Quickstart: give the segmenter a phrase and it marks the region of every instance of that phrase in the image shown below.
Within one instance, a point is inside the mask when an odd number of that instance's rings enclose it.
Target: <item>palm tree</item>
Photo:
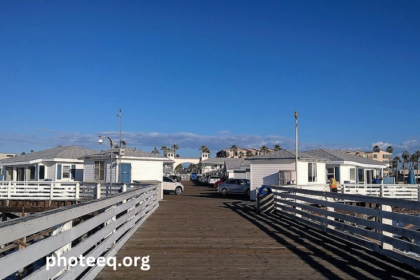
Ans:
[[[373,148],[373,152],[380,152],[380,147],[377,145],[376,144]]]
[[[166,157],[166,153],[168,149],[167,146],[161,146],[161,147],[160,151],[161,149]]]
[[[156,148],[158,147],[154,147],[154,148],[151,153],[154,154],[160,154],[158,149]]]
[[[206,145],[203,145],[198,149],[202,151],[202,153],[210,153],[210,151]]]
[[[393,147],[392,146],[388,146],[386,149],[386,153],[387,152],[391,154],[393,153]],[[390,170],[388,170],[388,176],[390,174]],[[389,169],[390,167],[392,165],[389,165]],[[390,156],[389,157],[390,159]]]
[[[260,151],[262,154],[266,154],[268,152],[268,148],[264,145],[263,145],[260,150]]]
[[[177,144],[173,144],[172,147],[174,154],[176,154],[176,150],[180,149],[179,148]]]
[[[397,156],[393,159],[392,164],[393,162],[393,168],[395,168],[395,182],[398,183],[399,176],[398,175],[398,166],[401,161],[401,158],[398,156]]]
[[[418,149],[415,153],[417,157],[417,168],[416,179],[419,175],[419,164],[420,156],[420,152]],[[417,178],[416,181],[417,183]]]
[[[237,145],[232,145],[231,148],[232,151],[233,149],[234,157],[239,155],[237,153],[238,148]]]
[[[402,154],[402,157],[404,161],[403,162],[403,184],[405,181],[404,177],[405,175],[405,165],[408,161],[409,163],[410,157],[410,153],[408,151],[404,151]]]
[[[274,151],[278,151],[283,150],[279,144],[275,144],[274,147]]]
[[[415,163],[417,163],[419,159],[417,154],[416,153],[412,153],[414,154],[411,154],[410,159],[410,168],[413,167],[414,167]]]
[[[253,155],[253,153],[249,150],[247,150],[246,155],[246,157],[252,157]]]

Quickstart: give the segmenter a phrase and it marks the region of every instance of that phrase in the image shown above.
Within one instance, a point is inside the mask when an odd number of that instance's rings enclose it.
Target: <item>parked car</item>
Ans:
[[[221,179],[214,184],[214,187],[217,189],[218,186],[225,181],[227,180],[224,178]]]
[[[164,176],[163,179],[163,192],[166,193],[176,193],[174,194],[179,195],[184,191],[184,187],[181,183],[177,182],[166,176]]]
[[[231,194],[244,194],[248,196],[250,195],[250,181],[247,179],[229,179],[219,185],[217,189],[218,192],[224,195]]]
[[[210,185],[213,185],[220,180],[219,176],[209,176],[208,181],[207,179],[207,183]]]
[[[190,180],[197,180],[197,176],[198,174],[194,172],[195,173],[191,173],[190,178]]]
[[[177,182],[181,182],[182,178],[179,176],[175,175],[172,175],[168,176],[168,177]]]

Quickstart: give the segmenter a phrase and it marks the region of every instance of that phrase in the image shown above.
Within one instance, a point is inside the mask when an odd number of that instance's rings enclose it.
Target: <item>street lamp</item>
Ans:
[[[295,124],[295,145],[296,167],[296,187],[298,184],[298,112],[296,111],[294,112]]]
[[[103,141],[102,137],[103,137],[109,140],[110,146],[110,190],[112,190],[112,156],[113,142],[111,138],[107,136],[100,136],[99,137],[98,143],[101,144],[103,143]],[[107,190],[107,194],[108,196],[108,192]]]

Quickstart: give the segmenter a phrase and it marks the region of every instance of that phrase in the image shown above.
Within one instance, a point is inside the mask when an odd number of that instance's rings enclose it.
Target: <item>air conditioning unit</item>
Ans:
[[[124,156],[125,154],[125,149],[121,149],[120,148],[119,153],[120,156]]]

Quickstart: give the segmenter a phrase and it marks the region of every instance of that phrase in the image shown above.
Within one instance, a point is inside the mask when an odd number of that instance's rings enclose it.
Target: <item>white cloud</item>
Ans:
[[[246,134],[234,134],[225,132],[224,134],[220,132],[215,135],[201,135],[188,132],[171,133],[149,132],[123,132],[122,137],[130,147],[134,147],[148,151],[154,147],[169,146],[176,143],[180,148],[179,152],[181,156],[198,156],[198,148],[202,145],[207,145],[213,153],[224,148],[228,148],[235,143],[238,147],[251,148],[258,148],[264,145],[271,147],[277,144],[286,149],[295,149],[295,139],[276,135],[271,135],[265,136]],[[83,134],[76,132],[64,132],[41,129],[32,134],[4,134],[0,133],[0,142],[3,152],[21,152],[29,149],[40,150],[54,147],[60,145],[76,145],[96,150],[105,149],[107,146],[99,146],[97,142],[99,135],[105,135],[111,137],[117,144],[119,139],[119,131],[105,131],[89,134]],[[321,143],[309,143],[302,141],[299,142],[299,148],[301,151],[322,147],[334,149],[347,149],[371,151],[373,146],[378,145],[382,150],[391,145],[394,149],[394,155],[399,155],[405,150],[412,152],[420,150],[420,136],[419,139],[412,139],[404,141],[400,143],[390,143],[383,141],[378,141],[364,147],[351,147],[339,145],[325,145]]]

